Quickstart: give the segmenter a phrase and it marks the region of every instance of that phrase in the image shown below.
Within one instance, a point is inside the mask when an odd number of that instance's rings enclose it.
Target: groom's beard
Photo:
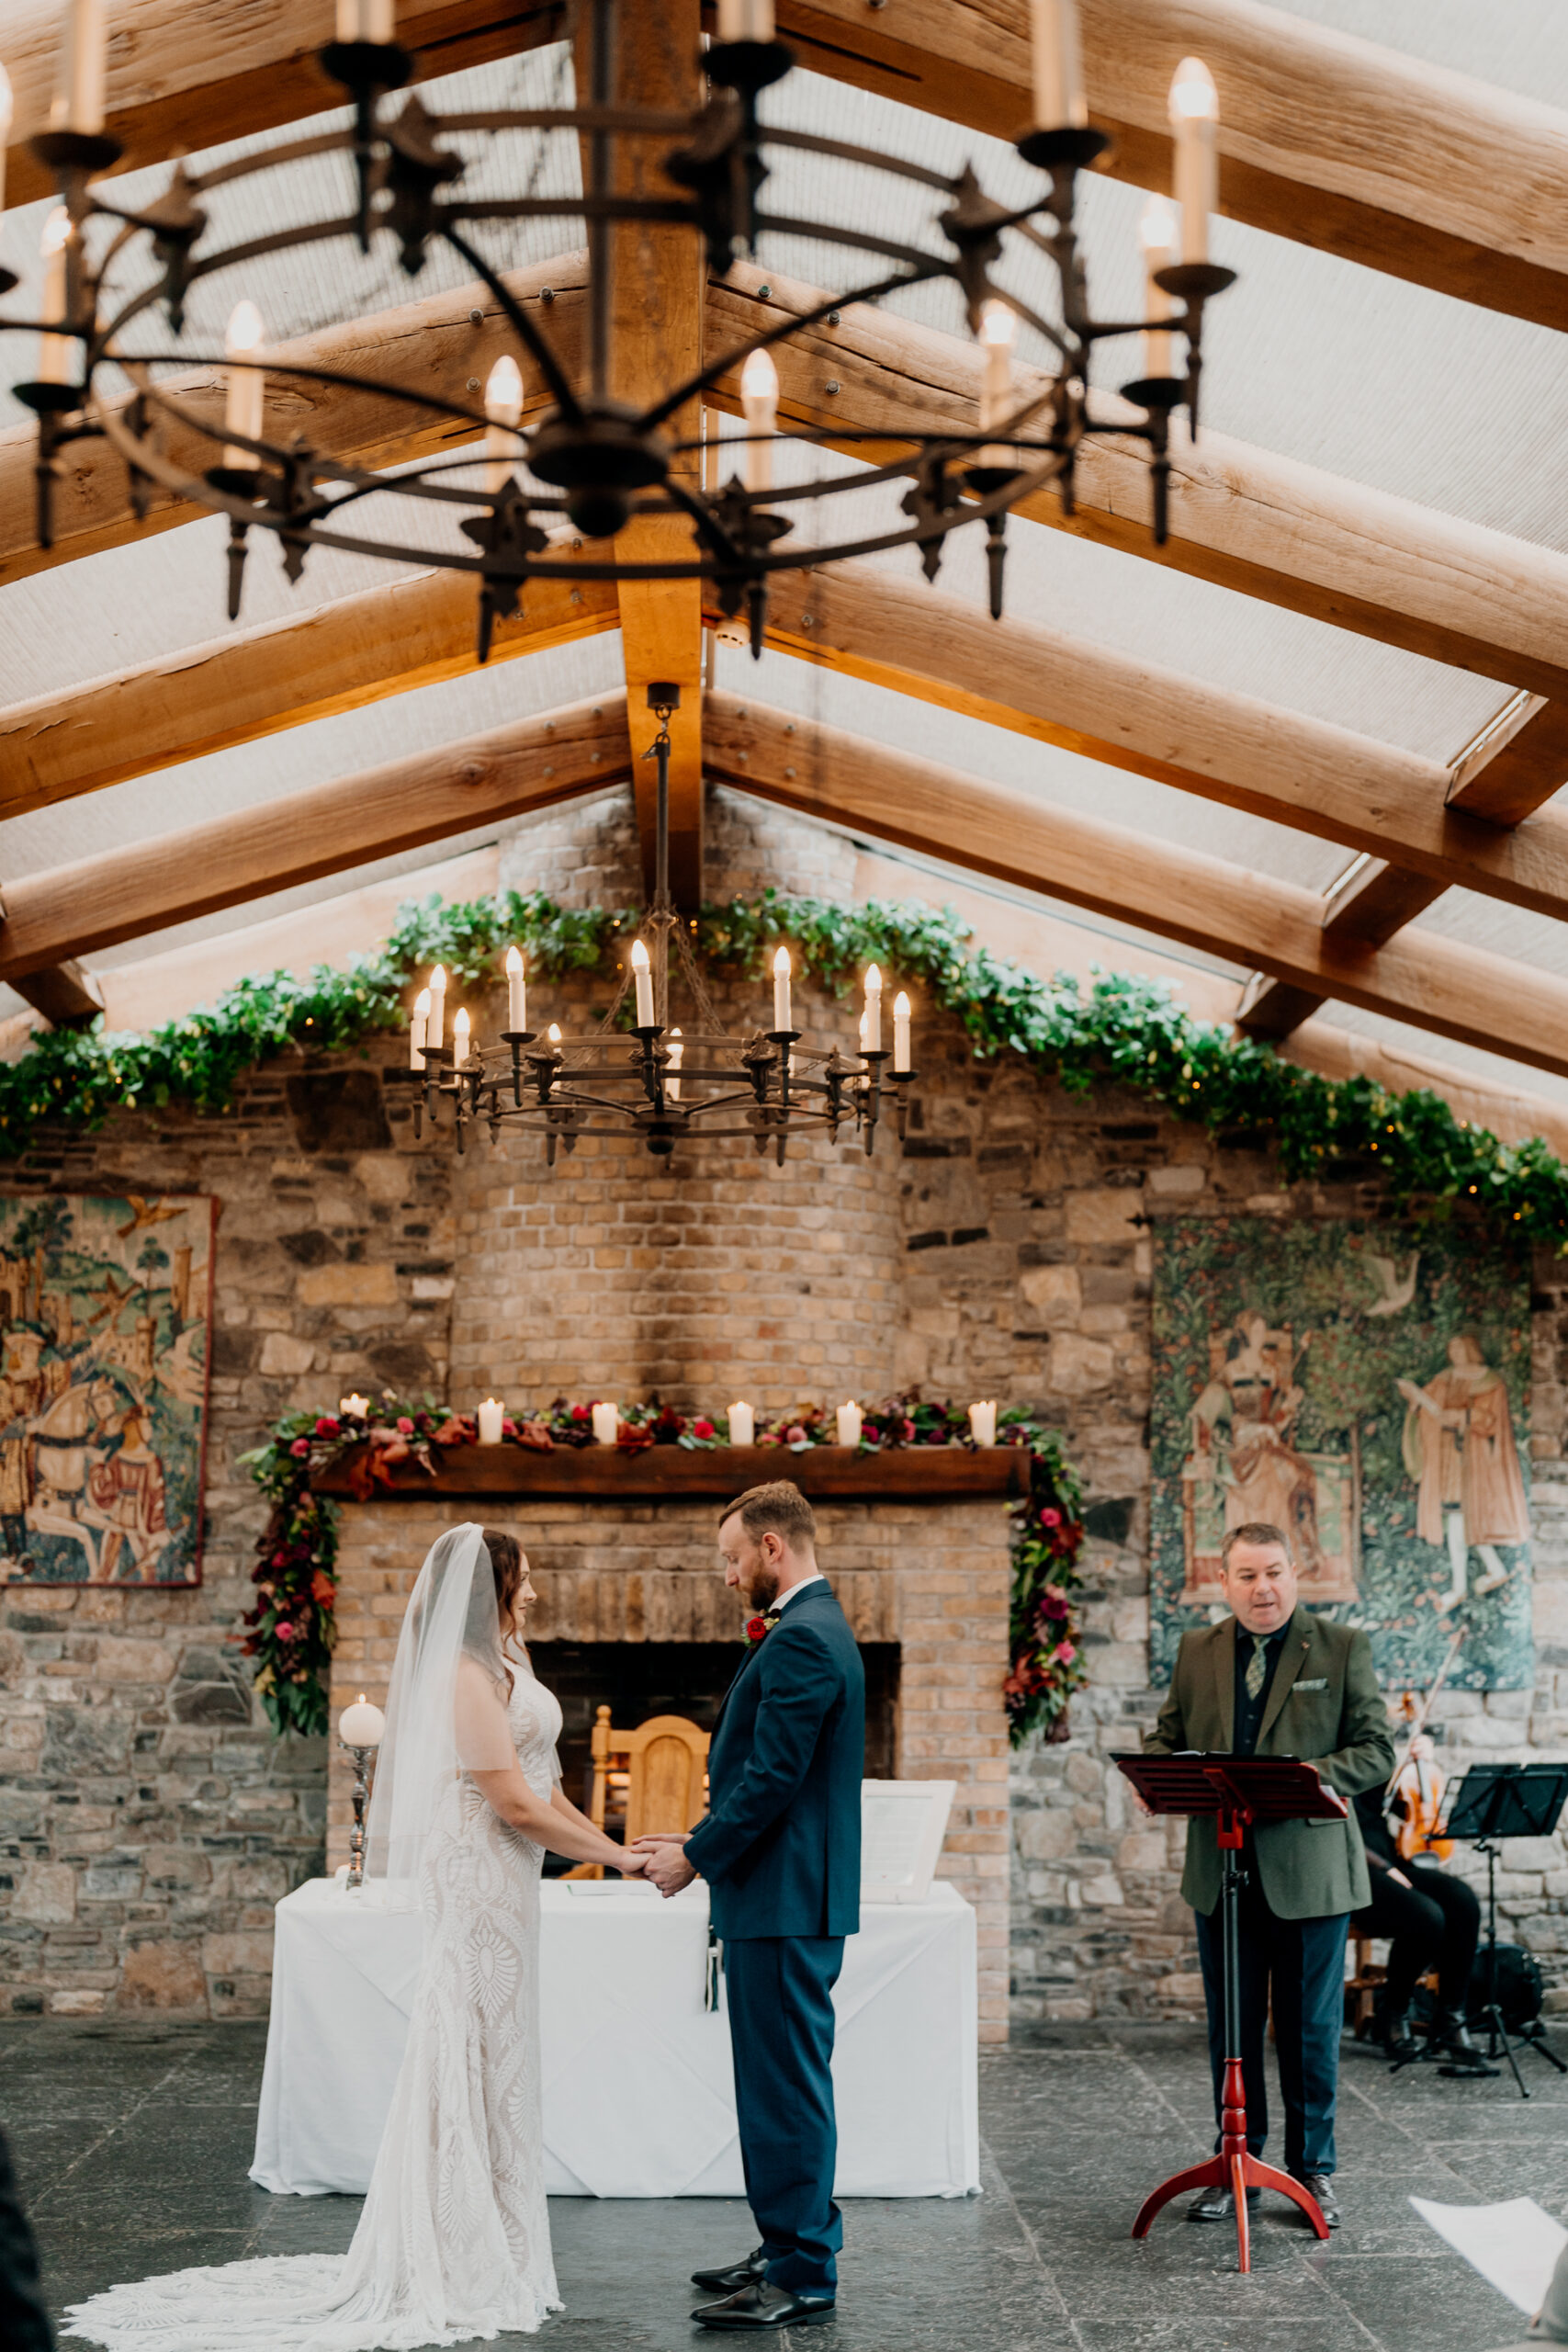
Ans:
[[[777,1597],[779,1579],[777,1571],[764,1562],[748,1577],[742,1579],[740,1587],[741,1595],[749,1613],[761,1614],[768,1611]]]

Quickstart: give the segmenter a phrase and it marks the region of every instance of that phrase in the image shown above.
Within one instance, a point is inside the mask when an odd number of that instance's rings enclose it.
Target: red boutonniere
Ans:
[[[750,1648],[757,1646],[778,1622],[778,1614],[774,1612],[764,1615],[754,1615],[747,1621],[744,1630],[746,1642]]]

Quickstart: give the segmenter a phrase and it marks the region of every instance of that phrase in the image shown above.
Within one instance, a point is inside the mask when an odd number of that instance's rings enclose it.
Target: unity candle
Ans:
[[[994,1447],[996,1443],[997,1405],[995,1401],[971,1403],[968,1412],[972,1439],[977,1447]]]
[[[631,948],[631,960],[636,989],[637,1024],[640,1029],[658,1026],[655,1013],[650,963],[648,948],[642,939],[637,939]]]
[[[1150,198],[1141,217],[1139,232],[1145,258],[1145,316],[1154,321],[1170,317],[1174,305],[1170,293],[1156,282],[1156,273],[1176,264],[1177,220],[1168,199],[1157,195]],[[1168,377],[1171,371],[1171,339],[1168,333],[1152,326],[1145,329],[1143,338],[1143,366],[1145,378],[1154,379]]]
[[[69,0],[50,119],[50,130],[98,138],[103,130],[107,47],[102,0]]]
[[[1188,56],[1179,65],[1169,91],[1169,117],[1175,141],[1173,189],[1181,218],[1181,259],[1184,264],[1207,263],[1209,218],[1218,200],[1217,150],[1218,97],[1212,74],[1201,60]]]
[[[438,964],[433,968],[429,981],[430,1003],[424,1044],[430,1048],[441,1048],[444,1043],[446,976],[444,967]]]
[[[265,373],[257,366],[231,366],[227,378],[225,424],[227,431],[259,441],[265,425]],[[265,327],[255,303],[244,299],[235,305],[228,322],[225,339],[226,356],[231,360],[247,360],[263,345]],[[251,450],[236,445],[225,445],[221,461],[226,469],[258,472],[259,459]]]
[[[508,989],[508,1029],[514,1034],[526,1032],[526,997],[524,958],[519,948],[514,944],[508,949],[505,960]]]
[[[491,1397],[480,1403],[477,1409],[479,1442],[485,1445],[499,1445],[502,1441],[502,1424],[505,1408],[502,1402]]]
[[[524,390],[522,377],[514,358],[504,353],[491,368],[485,389],[485,406],[487,414],[485,490],[492,495],[502,491],[511,478],[518,453],[516,431],[521,420]]]
[[[367,1419],[368,1414],[368,1399],[355,1393],[352,1393],[339,1399],[339,1416],[344,1419]]]
[[[767,350],[755,350],[748,357],[742,369],[740,388],[744,415],[750,436],[746,451],[746,486],[752,492],[765,492],[773,487],[773,436],[775,433],[779,387],[777,370]]]
[[[776,952],[773,963],[773,1027],[776,1034],[792,1030],[791,1007],[791,961],[787,948],[781,945]]]
[[[1045,130],[1087,127],[1089,114],[1082,82],[1079,37],[1076,0],[1032,0],[1032,38],[1035,125]]]
[[[410,1069],[422,1074],[424,1069],[423,1053],[427,1023],[431,1007],[431,990],[423,988],[416,997],[411,1019],[410,1038]]]
[[[907,993],[900,991],[895,999],[894,1012],[894,1041],[893,1069],[895,1075],[907,1074],[911,1070],[911,1007]]]
[[[728,1443],[732,1446],[751,1446],[755,1441],[755,1419],[753,1408],[748,1403],[738,1402],[730,1405],[728,1413]]]
[[[595,1442],[604,1445],[614,1445],[616,1441],[619,1417],[617,1404],[614,1402],[594,1402],[592,1407],[592,1423]]]
[[[837,1442],[842,1447],[856,1448],[861,1441],[862,1424],[862,1412],[857,1403],[847,1401],[837,1408]]]
[[[57,206],[46,216],[40,238],[40,253],[44,265],[42,311],[45,320],[65,324],[69,314],[67,265],[67,251],[72,232],[70,215],[64,206]],[[39,382],[63,384],[68,380],[73,355],[72,338],[63,334],[45,333],[40,336],[38,367]]]
[[[339,1736],[344,1746],[351,1747],[378,1747],[383,1739],[386,1721],[383,1712],[360,1693],[355,1702],[344,1710],[339,1721]]]

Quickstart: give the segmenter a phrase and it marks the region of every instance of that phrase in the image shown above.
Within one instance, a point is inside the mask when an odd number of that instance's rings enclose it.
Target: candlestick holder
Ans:
[[[370,1791],[371,1760],[378,1751],[371,1747],[340,1742],[354,1761],[355,1781],[353,1794],[354,1824],[350,1836],[350,1860],[346,1883],[350,1891],[363,1886],[366,1843],[366,1811]]]

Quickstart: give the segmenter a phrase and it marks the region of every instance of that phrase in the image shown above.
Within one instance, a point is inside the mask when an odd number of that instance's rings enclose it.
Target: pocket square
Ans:
[[[1324,1690],[1328,1688],[1328,1677],[1298,1679],[1292,1687],[1292,1692],[1297,1693]]]

